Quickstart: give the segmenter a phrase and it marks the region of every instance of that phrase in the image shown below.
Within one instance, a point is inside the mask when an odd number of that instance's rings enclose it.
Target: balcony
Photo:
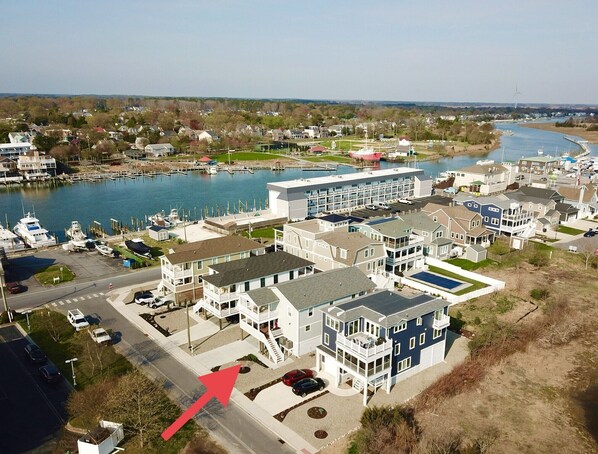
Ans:
[[[221,319],[229,316],[239,314],[239,307],[235,306],[231,308],[229,303],[224,303],[220,305],[216,304],[212,301],[204,299],[203,301],[202,308],[212,315],[216,316],[216,317]]]
[[[167,275],[173,278],[174,279],[179,279],[187,277],[192,277],[193,273],[192,269],[185,270],[168,268],[169,267],[162,267],[162,272]]]
[[[278,319],[279,314],[278,310],[270,310],[265,306],[260,307],[259,310],[255,307],[249,308],[241,304],[239,312],[245,315],[249,319],[257,323],[264,323],[273,320]]]
[[[439,330],[446,328],[448,328],[450,324],[450,317],[447,315],[443,315],[438,318],[435,317],[433,321],[433,328]]]
[[[376,359],[374,358],[392,352],[392,340],[385,340],[381,338],[377,339],[365,333],[358,333],[354,334],[349,337],[343,335],[339,333],[337,337],[337,346],[341,346],[351,353],[365,360]]]

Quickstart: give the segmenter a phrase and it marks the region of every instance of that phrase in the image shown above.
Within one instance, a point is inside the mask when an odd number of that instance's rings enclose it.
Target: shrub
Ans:
[[[514,302],[509,299],[509,298],[505,296],[500,296],[496,301],[496,309],[498,313],[503,314],[513,309],[514,305]]]
[[[535,299],[538,300],[542,300],[546,299],[549,295],[549,291],[546,289],[539,289],[537,288],[530,291],[530,296]]]
[[[482,322],[479,316],[476,316],[474,320],[473,319],[473,324],[478,326],[481,325]]]
[[[542,267],[548,265],[549,261],[549,259],[548,255],[542,252],[538,251],[536,251],[528,260],[529,263],[537,267]]]

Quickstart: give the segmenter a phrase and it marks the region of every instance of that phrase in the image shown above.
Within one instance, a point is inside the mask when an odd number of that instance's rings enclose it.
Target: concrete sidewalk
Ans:
[[[198,376],[209,374],[216,360],[212,352],[195,356],[191,355],[182,349],[177,341],[186,333],[181,332],[174,336],[165,337],[148,323],[139,317],[139,306],[132,304],[125,304],[125,300],[134,287],[125,287],[108,293],[107,301],[120,313],[164,350],[181,364]],[[231,398],[231,403],[237,406],[270,431],[283,440],[297,451],[306,454],[318,452],[316,448],[292,430],[274,418],[265,410],[234,388]],[[226,346],[226,358],[238,358],[247,354],[247,344],[240,341]],[[193,328],[199,333],[202,327],[208,327],[200,322],[209,323],[199,317],[193,317],[197,323]],[[225,364],[222,355],[225,349],[221,349],[217,365]],[[250,353],[256,353],[253,349]]]

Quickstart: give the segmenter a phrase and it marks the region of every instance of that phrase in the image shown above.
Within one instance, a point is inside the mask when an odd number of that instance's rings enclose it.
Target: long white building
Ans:
[[[431,195],[432,187],[432,180],[424,175],[423,170],[402,167],[381,170],[339,175],[334,175],[316,178],[292,180],[267,184],[269,195],[269,206],[271,211],[278,216],[286,217],[290,220],[299,220],[325,212],[332,212],[345,211],[359,208],[376,201],[393,201],[399,198],[417,198]]]
[[[10,159],[17,159],[20,155],[24,155],[28,153],[32,148],[32,143],[0,143],[0,157],[6,157]]]

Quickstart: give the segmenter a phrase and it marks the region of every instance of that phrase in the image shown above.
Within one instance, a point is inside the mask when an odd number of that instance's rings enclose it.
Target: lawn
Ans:
[[[281,156],[274,154],[263,152],[235,152],[230,154],[230,158],[231,162],[248,161],[273,160],[281,159]],[[228,163],[229,157],[229,153],[224,153],[211,157],[220,162],[224,163]]]
[[[465,270],[472,271],[482,268],[486,267],[495,263],[494,261],[487,259],[477,263],[464,259],[458,258],[454,258],[456,259],[452,259],[445,261],[448,263],[459,267]]]
[[[152,266],[159,265],[159,260],[150,260],[144,257],[139,256],[133,253],[125,247],[117,245],[112,245],[111,247],[120,254],[121,257],[126,258],[133,259],[137,262],[142,264],[142,266]],[[152,248],[152,253],[154,253],[154,248]]]
[[[56,264],[42,269],[35,274],[36,279],[43,285],[56,285],[63,282],[68,282],[74,279],[75,275],[66,265]],[[58,277],[58,281],[54,280]]]
[[[472,284],[472,285],[462,290],[452,293],[458,295],[462,295],[468,293],[487,287],[488,285],[484,283],[471,279],[464,277],[460,275],[434,266],[430,266],[428,271],[464,282]]]
[[[351,163],[352,159],[348,157],[340,156],[324,155],[326,156],[317,156],[303,157],[302,159],[306,161],[313,162],[330,162],[347,163]]]
[[[560,225],[558,228],[558,232],[563,233],[569,235],[577,235],[585,233],[585,231],[565,226]]]
[[[253,229],[251,234],[251,238],[267,238],[274,239],[274,228],[272,227],[268,227],[270,228],[265,228]],[[247,231],[243,232],[243,236],[248,237],[249,239],[249,234]]]

